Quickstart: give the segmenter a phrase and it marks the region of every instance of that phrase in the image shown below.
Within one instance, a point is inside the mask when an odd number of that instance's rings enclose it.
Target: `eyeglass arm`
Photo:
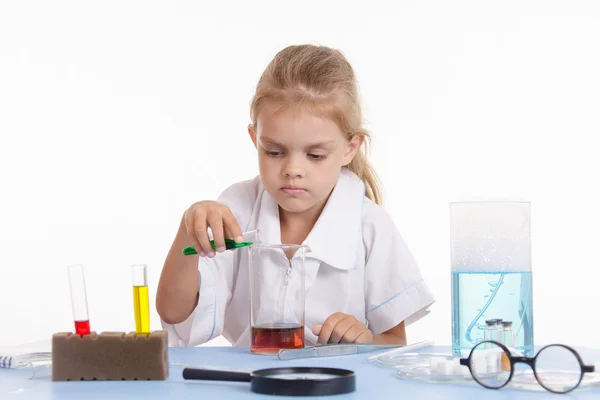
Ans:
[[[585,373],[591,373],[595,372],[595,366],[593,365],[582,365],[582,371]]]

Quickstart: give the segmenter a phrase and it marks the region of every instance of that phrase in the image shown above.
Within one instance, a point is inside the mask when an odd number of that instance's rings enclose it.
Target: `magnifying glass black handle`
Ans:
[[[190,380],[201,380],[224,381],[251,382],[251,377],[249,373],[228,371],[213,370],[207,369],[184,368],[183,371],[183,379]]]

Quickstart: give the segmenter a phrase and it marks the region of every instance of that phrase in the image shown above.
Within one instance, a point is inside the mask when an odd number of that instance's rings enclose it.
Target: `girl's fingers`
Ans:
[[[324,322],[319,334],[318,339],[318,344],[323,344],[330,343],[331,338],[331,334],[333,333],[335,327],[338,323],[340,321],[346,316],[346,314],[340,313],[335,313],[328,317]]]
[[[367,328],[360,322],[356,321],[356,323],[349,328],[344,334],[340,341],[344,343],[355,343],[359,337],[365,336],[363,334]]]
[[[346,317],[339,321],[333,330],[330,339],[330,343],[340,343],[349,330],[353,327],[357,321],[353,316],[347,315]]]
[[[227,211],[222,213],[223,223],[231,238],[233,238],[238,244],[244,240],[241,229],[238,222],[236,218],[228,208]]]
[[[211,229],[212,234],[215,246],[217,252],[223,252],[225,249],[224,233],[223,224],[223,220],[220,213],[214,211],[209,214],[208,219],[208,223]]]
[[[185,222],[186,233],[189,240],[192,245],[196,250],[196,251],[200,257],[204,257],[205,253],[203,252],[202,247],[198,239],[195,229],[194,219],[186,213]]]
[[[199,243],[200,248],[196,250],[200,255],[200,250],[206,255],[210,257],[214,256],[214,251],[212,248],[207,231],[207,223],[204,215],[197,217],[195,221],[194,228],[194,232]]]

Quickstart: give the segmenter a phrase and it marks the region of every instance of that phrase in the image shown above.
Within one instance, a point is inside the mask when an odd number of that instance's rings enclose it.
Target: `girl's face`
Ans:
[[[276,114],[278,108],[276,104],[266,104],[257,119],[257,127],[249,127],[250,135],[258,151],[259,169],[262,183],[267,191],[276,201],[283,210],[293,213],[301,213],[323,205],[334,187],[342,167],[348,165],[360,147],[364,138],[360,135],[355,135],[349,142],[334,122],[295,108],[288,108],[283,112]]]

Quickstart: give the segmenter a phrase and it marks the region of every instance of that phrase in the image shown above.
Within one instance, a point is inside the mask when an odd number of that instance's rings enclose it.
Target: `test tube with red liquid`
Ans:
[[[88,311],[86,291],[83,266],[81,265],[73,265],[69,267],[69,276],[71,295],[73,315],[75,326],[75,333],[81,335],[85,335],[90,333],[90,327]]]

